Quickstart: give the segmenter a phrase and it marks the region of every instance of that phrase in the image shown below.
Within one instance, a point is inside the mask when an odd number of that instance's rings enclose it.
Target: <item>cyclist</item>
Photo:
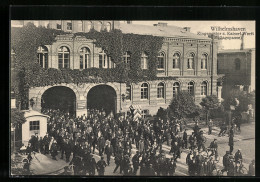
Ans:
[[[240,160],[242,164],[242,154],[240,149],[238,149],[238,150],[235,154],[234,159],[235,157],[235,161],[237,164]]]

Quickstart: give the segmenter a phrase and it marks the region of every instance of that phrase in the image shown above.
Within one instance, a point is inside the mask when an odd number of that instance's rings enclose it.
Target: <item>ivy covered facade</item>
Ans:
[[[55,32],[47,32],[56,28],[54,23],[49,24],[50,28],[36,27],[30,26],[38,33],[44,33],[53,37],[51,41],[42,40],[45,36],[39,37],[39,42],[35,41],[32,45],[25,43],[23,48],[17,43],[11,44],[15,57],[15,68],[19,74],[23,73],[24,75],[19,83],[14,84],[13,89],[20,93],[20,98],[33,101],[33,109],[41,112],[46,94],[46,92],[52,88],[59,87],[67,87],[74,93],[73,106],[76,115],[87,114],[87,108],[94,107],[90,97],[98,96],[104,90],[110,93],[109,97],[114,98],[109,100],[113,113],[128,112],[131,105],[137,105],[141,107],[143,111],[143,115],[149,114],[154,115],[160,107],[167,108],[173,97],[177,95],[180,90],[186,90],[193,96],[197,104],[207,95],[217,95],[221,97],[221,91],[217,83],[217,42],[205,37],[199,37],[189,32],[187,28],[172,27],[159,24],[149,27],[154,30],[152,34],[142,26],[139,27],[140,33],[136,34],[135,29],[138,30],[138,25],[126,24],[121,26],[119,22],[111,22],[109,30],[106,26],[110,22],[105,22],[98,26],[94,23],[91,29],[87,32],[83,28],[81,32],[72,28],[77,25],[73,20],[71,33],[67,31]],[[23,56],[19,56],[27,46],[33,46],[31,57],[27,59]],[[19,63],[22,58],[27,63],[31,58],[32,64],[27,65]],[[21,89],[21,81],[26,88]],[[100,30],[94,30],[96,26]],[[84,28],[85,23],[81,24]]]

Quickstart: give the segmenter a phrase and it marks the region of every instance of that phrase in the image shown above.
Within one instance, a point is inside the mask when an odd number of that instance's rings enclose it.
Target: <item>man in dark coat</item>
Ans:
[[[107,146],[106,144],[105,151],[106,156],[107,154],[107,164],[109,167],[110,163],[110,160],[111,156],[113,153],[113,148],[110,144],[110,141]]]
[[[234,159],[235,157],[235,161],[237,164],[240,160],[242,162],[243,157],[242,159],[242,154],[239,148],[238,150],[235,154]]]
[[[169,176],[173,176],[175,172],[177,165],[176,164],[176,160],[173,159],[175,158],[171,158],[171,159],[168,166],[169,167],[168,172],[169,170]]]
[[[133,155],[132,161],[134,170],[133,171],[134,175],[136,175],[136,173],[139,167],[139,158],[140,156],[138,150],[134,156]]]
[[[102,156],[104,151],[105,145],[105,138],[101,135],[99,139],[98,138],[98,143],[99,155]]]
[[[90,159],[89,174],[90,176],[94,176],[95,175],[96,165],[96,161],[92,154],[90,154]]]
[[[229,158],[229,151],[226,151],[226,153],[223,157],[223,163],[224,169],[222,169],[222,172],[227,171],[228,162]]]
[[[187,150],[188,143],[188,139],[187,130],[186,128],[183,134],[183,148],[186,148]]]
[[[101,156],[101,161],[100,159],[97,163],[97,171],[99,176],[104,176],[105,168],[107,165],[105,161],[104,162],[104,158],[105,157]]]
[[[233,151],[234,143],[233,136],[231,135],[230,134],[229,139],[230,153],[230,155]]]
[[[115,160],[114,158],[116,166],[113,172],[114,174],[119,167],[120,167],[120,174],[122,172],[121,167],[122,154],[123,155],[122,153],[116,153],[115,158]]]
[[[57,160],[56,157],[58,154],[58,148],[56,140],[54,140],[54,142],[52,144],[50,149],[51,153],[52,159]]]

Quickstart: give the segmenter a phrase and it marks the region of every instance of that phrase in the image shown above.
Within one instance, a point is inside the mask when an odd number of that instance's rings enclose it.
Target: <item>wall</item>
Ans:
[[[28,141],[30,140],[32,134],[29,129],[30,124],[29,126],[30,121],[35,121],[39,120],[40,122],[40,130],[38,134],[39,138],[42,137],[44,137],[47,131],[47,117],[41,116],[34,116],[26,118],[26,122],[23,124],[22,125],[22,141],[26,147],[28,145]]]

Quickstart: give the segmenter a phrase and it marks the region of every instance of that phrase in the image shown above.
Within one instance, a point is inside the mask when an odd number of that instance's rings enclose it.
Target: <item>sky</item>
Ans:
[[[197,34],[208,33],[221,33],[221,36],[227,39],[222,39],[222,43],[223,49],[240,49],[241,41],[241,39],[236,39],[240,37],[241,37],[240,32],[247,32],[244,36],[244,48],[255,48],[255,21],[164,21],[157,20],[155,21],[132,21],[133,24],[137,24],[152,25],[161,22],[167,23],[167,25],[172,25],[182,27],[191,27],[190,31],[193,33]],[[216,29],[212,30],[212,27],[219,27],[222,29],[218,31]],[[230,28],[233,30],[228,30],[224,28]],[[233,33],[238,34],[236,35],[232,35]],[[240,28],[240,30],[237,29]],[[225,35],[222,34],[225,33]]]

